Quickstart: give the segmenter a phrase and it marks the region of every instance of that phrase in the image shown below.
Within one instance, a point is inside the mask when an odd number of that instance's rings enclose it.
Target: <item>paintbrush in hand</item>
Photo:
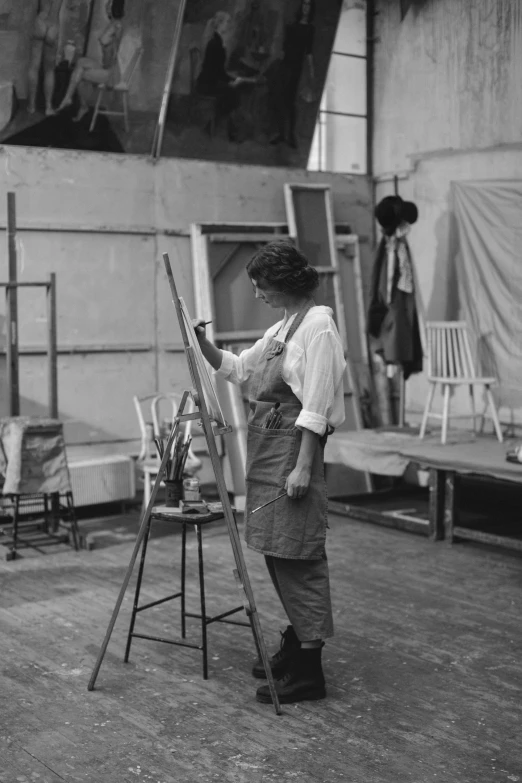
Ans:
[[[257,507],[251,511],[251,514],[253,514],[265,507],[286,496],[287,496],[287,492],[285,490],[285,492],[269,501],[260,506]]]

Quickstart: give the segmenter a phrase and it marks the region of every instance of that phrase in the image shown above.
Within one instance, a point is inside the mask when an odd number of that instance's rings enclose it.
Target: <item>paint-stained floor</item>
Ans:
[[[328,547],[337,635],[325,647],[324,666],[328,684],[327,700],[284,706],[282,717],[253,699],[257,682],[249,674],[255,651],[249,629],[217,624],[209,627],[210,679],[201,679],[201,652],[137,639],[133,643],[129,665],[122,661],[134,592],[129,588],[93,692],[86,689],[129,561],[138,524],[137,512],[91,524],[97,546],[91,551],[27,552],[23,559],[7,563],[0,547],[0,782],[5,783],[123,783],[141,781],[148,783],[290,781],[349,781],[353,783],[486,783],[522,780],[522,559],[515,554],[466,544],[450,546],[407,533],[332,516]],[[232,572],[233,559],[225,526],[220,522],[204,532],[209,612],[216,613],[239,603]],[[143,601],[161,598],[177,588],[180,536],[164,525],[156,527],[148,549]],[[276,647],[284,620],[258,555],[244,550],[268,647]],[[139,618],[139,628],[151,634],[179,636],[179,610],[176,602],[145,611]],[[195,540],[189,539],[190,575],[195,575]],[[190,580],[189,597],[197,612],[197,584]],[[196,620],[189,627],[191,639],[199,639]]]

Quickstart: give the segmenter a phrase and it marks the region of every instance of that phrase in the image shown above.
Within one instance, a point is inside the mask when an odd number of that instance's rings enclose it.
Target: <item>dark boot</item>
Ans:
[[[281,642],[279,651],[273,655],[270,661],[271,670],[274,678],[277,679],[283,676],[287,669],[289,662],[300,648],[300,643],[292,626],[287,626],[286,631],[281,633]],[[252,673],[254,677],[259,678],[266,679],[266,673],[262,661],[259,657],[253,664]]]
[[[275,686],[278,697],[281,704],[293,703],[308,700],[318,700],[326,697],[325,681],[321,661],[323,643],[320,647],[308,649],[301,648],[293,659],[286,673],[282,678],[276,680]],[[261,703],[273,703],[268,684],[257,689],[256,698]]]

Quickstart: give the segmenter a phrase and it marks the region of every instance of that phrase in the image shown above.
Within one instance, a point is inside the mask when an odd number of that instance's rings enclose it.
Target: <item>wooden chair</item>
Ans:
[[[498,440],[503,441],[499,419],[490,387],[498,381],[493,377],[481,377],[477,375],[472,355],[466,323],[461,321],[427,322],[426,327],[428,363],[428,380],[430,387],[420,430],[420,439],[424,437],[429,417],[442,420],[441,443],[446,444],[450,411],[450,399],[451,389],[464,385],[468,385],[474,432],[476,417],[474,391],[476,386],[483,387],[486,397],[486,403],[482,418],[482,429],[488,408]],[[430,412],[437,384],[440,384],[443,392],[443,414]]]
[[[165,434],[162,430],[161,407],[167,405],[169,412],[169,424],[171,425],[175,418],[181,401],[181,395],[174,393],[157,393],[142,397],[134,396],[133,400],[139,424],[141,439],[141,445],[137,463],[138,470],[142,473],[144,486],[143,502],[144,508],[148,504],[152,489],[152,485],[157,476],[160,462],[154,442],[154,437],[160,437]],[[189,446],[185,471],[186,475],[194,475],[202,466],[202,462]],[[184,441],[190,436],[192,421],[188,420],[180,429]],[[189,400],[185,410],[192,413],[194,409],[193,401]],[[147,407],[150,412],[150,419],[146,421],[144,411]]]
[[[93,132],[98,115],[123,116],[125,129],[128,134],[129,130],[128,105],[128,94],[132,80],[143,51],[143,47],[130,40],[127,48],[122,41],[122,49],[131,48],[130,52],[126,52],[126,65],[122,70],[122,77],[120,81],[114,85],[104,84],[98,84],[98,92],[89,131]],[[101,103],[106,91],[112,91],[113,95],[120,94],[122,102],[122,110],[101,108]]]

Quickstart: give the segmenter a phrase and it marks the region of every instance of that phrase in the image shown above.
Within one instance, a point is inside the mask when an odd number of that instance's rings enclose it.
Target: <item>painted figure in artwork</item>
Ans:
[[[255,76],[262,73],[266,66],[267,61],[270,55],[271,35],[268,12],[260,0],[251,0],[248,12],[245,16],[239,32],[237,46],[231,56],[231,68],[245,71],[245,75]]]
[[[196,81],[196,90],[200,95],[215,98],[215,112],[213,120],[213,124],[217,126],[221,120],[228,116],[239,106],[240,98],[238,87],[253,80],[228,71],[228,48],[233,34],[232,17],[226,12],[219,10],[208,23],[203,37],[202,52],[202,63]]]
[[[98,38],[101,56],[97,59],[90,57],[81,57],[78,61],[72,75],[65,95],[58,109],[60,111],[72,105],[74,95],[77,91],[80,104],[74,120],[79,122],[89,110],[88,98],[92,85],[105,84],[116,84],[122,79],[118,61],[118,53],[123,33],[124,0],[109,0],[106,5],[106,12],[108,19],[108,24]]]
[[[285,142],[292,147],[297,147],[296,130],[297,99],[299,86],[304,66],[308,69],[308,76],[311,83],[315,78],[313,54],[314,33],[315,0],[302,0],[293,23],[286,25],[283,50],[283,57],[272,78],[272,97],[274,114],[277,131],[270,141],[274,144]]]
[[[236,104],[235,88],[238,84],[237,80],[227,69],[228,54],[227,48],[231,35],[231,28],[232,22],[230,14],[221,10],[209,21],[205,29],[201,50],[202,54],[202,62],[196,82],[197,92],[202,95],[217,97],[219,114],[227,114]]]
[[[31,37],[30,61],[28,75],[28,112],[32,114],[36,112],[36,102],[40,73],[43,66],[44,72],[44,83],[45,113],[48,117],[54,113],[52,102],[55,85],[55,70],[60,28],[59,21],[63,0],[38,0],[36,16]]]

